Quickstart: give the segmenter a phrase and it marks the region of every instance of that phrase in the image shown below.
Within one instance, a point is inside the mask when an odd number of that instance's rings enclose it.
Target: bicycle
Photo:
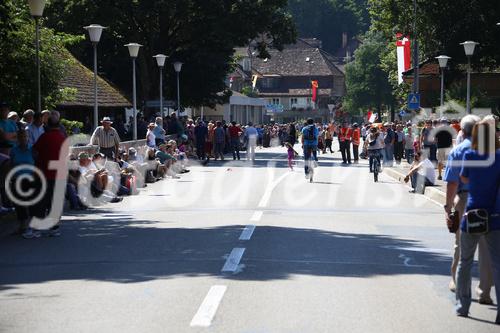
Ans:
[[[314,152],[316,151],[315,148],[311,147],[307,147],[304,151],[305,166],[307,171],[306,172],[306,179],[309,179],[309,183],[313,183],[314,179],[314,170],[317,166],[316,155]]]

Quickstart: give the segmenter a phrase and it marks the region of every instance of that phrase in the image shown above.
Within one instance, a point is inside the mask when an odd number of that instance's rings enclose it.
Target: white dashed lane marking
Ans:
[[[254,222],[258,222],[262,219],[263,213],[263,211],[255,211],[250,220],[250,221]]]
[[[240,261],[245,251],[245,248],[234,248],[229,256],[226,261],[221,271],[223,272],[227,272],[232,273],[236,272],[239,266]]]
[[[255,229],[255,225],[249,225],[245,227],[241,234],[239,238],[239,240],[243,240],[245,241],[250,240],[252,236]]]
[[[227,289],[227,286],[219,285],[215,285],[217,286],[212,286],[199,308],[197,312],[191,321],[190,326],[195,327],[208,327],[210,326],[225,293]]]

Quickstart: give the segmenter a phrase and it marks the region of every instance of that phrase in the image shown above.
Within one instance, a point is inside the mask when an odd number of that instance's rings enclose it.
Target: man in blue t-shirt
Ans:
[[[449,154],[444,175],[444,179],[447,183],[446,187],[446,203],[444,207],[447,219],[454,210],[461,218],[464,214],[469,192],[468,184],[464,184],[460,178],[460,174],[465,154],[471,150],[471,138],[473,126],[481,119],[474,115],[468,115],[461,120],[461,127],[464,137],[464,141],[453,149]],[[479,244],[479,272],[480,282],[478,288],[476,289],[480,303],[491,301],[490,294],[492,275],[490,260],[489,259],[487,245],[483,239]],[[454,253],[451,268],[451,280],[449,284],[449,288],[453,293],[456,288],[456,273],[460,257],[460,229],[455,232]]]
[[[317,149],[318,143],[319,131],[314,124],[313,119],[307,119],[307,125],[301,130],[302,136],[302,142],[304,154],[305,166],[305,174],[307,179],[309,175],[309,164],[308,162],[311,158],[312,154],[314,161],[317,161]]]
[[[477,209],[486,211],[489,216],[488,232],[476,234],[467,230],[468,213],[463,217],[461,225],[460,254],[460,261],[457,272],[457,279],[456,296],[457,302],[455,310],[458,316],[468,316],[471,303],[471,271],[477,245],[482,241],[487,242],[491,268],[493,268],[493,280],[490,280],[492,285],[495,285],[497,299],[500,299],[500,274],[496,274],[500,271],[500,198],[499,194],[500,174],[500,151],[497,146],[489,147],[483,142],[488,140],[473,138],[472,143],[472,149],[465,153],[461,173],[461,180],[469,185],[469,194],[466,208],[467,212]],[[477,133],[494,133],[484,130],[485,126],[492,126],[484,121],[479,123]],[[477,301],[481,304],[494,304],[490,297],[486,300],[484,296]],[[497,302],[497,315],[495,323],[500,325],[500,306]],[[486,216],[481,212],[480,216]]]

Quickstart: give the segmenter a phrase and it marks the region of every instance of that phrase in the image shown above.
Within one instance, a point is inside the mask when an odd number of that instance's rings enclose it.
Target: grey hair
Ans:
[[[163,123],[161,122],[163,121],[162,117],[156,117],[155,122],[157,124]]]
[[[464,117],[463,117],[460,123],[461,128],[464,134],[464,135],[468,137],[472,135],[472,130],[474,126],[477,122],[481,121],[480,117],[479,117],[475,115],[468,115]]]
[[[49,117],[55,122],[59,122],[60,118],[60,113],[58,111],[54,110],[52,110],[51,112],[50,110],[50,115]]]

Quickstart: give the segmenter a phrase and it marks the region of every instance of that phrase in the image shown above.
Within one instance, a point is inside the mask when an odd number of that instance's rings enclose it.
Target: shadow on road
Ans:
[[[164,229],[153,221],[141,221],[130,219],[125,216],[109,214],[105,218],[95,221],[73,221],[64,223],[62,237],[25,240],[15,237],[4,238],[0,245],[0,291],[22,284],[66,280],[94,280],[121,283],[133,283],[179,276],[220,276],[227,255],[236,247],[245,247],[246,251],[241,262],[243,271],[236,275],[224,276],[229,279],[246,280],[268,280],[287,279],[294,274],[323,276],[364,277],[405,274],[448,275],[450,258],[446,255],[419,250],[419,242],[397,239],[383,235],[338,233],[312,229],[257,226],[250,242],[242,242],[238,240],[243,227],[238,225],[203,229],[168,228],[168,222],[163,222]],[[214,218],[207,214],[206,219]]]

